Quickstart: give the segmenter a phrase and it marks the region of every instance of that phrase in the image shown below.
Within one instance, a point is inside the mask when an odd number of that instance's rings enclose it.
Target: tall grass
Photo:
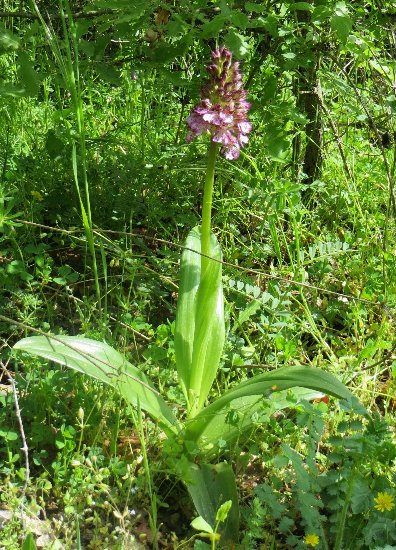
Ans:
[[[50,22],[46,22],[39,9],[35,0],[31,0],[33,8],[38,16],[45,33],[47,40],[64,81],[67,90],[70,94],[72,107],[74,111],[77,133],[77,141],[73,141],[72,148],[72,166],[75,186],[78,197],[81,216],[91,257],[98,310],[102,311],[102,299],[96,255],[91,208],[90,189],[87,166],[86,135],[85,122],[79,64],[79,54],[77,32],[68,0],[60,0],[60,13],[64,38],[61,43]],[[80,182],[79,171],[82,175],[82,186]]]

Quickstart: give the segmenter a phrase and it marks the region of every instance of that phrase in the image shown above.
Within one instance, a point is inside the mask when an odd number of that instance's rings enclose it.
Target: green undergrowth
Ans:
[[[136,81],[130,77],[138,58],[122,60],[115,83],[104,80],[88,68],[82,79],[81,99],[84,113],[87,174],[90,186],[93,239],[97,264],[96,273],[73,178],[73,147],[79,139],[69,93],[57,77],[50,49],[42,37],[40,60],[44,68],[37,97],[2,96],[0,111],[0,289],[0,548],[18,550],[29,531],[47,548],[127,549],[155,548],[152,519],[155,496],[157,543],[165,549],[210,548],[209,540],[190,526],[195,513],[183,483],[185,468],[178,440],[168,439],[149,418],[126,405],[112,389],[53,364],[11,352],[14,343],[34,329],[55,334],[81,335],[110,343],[149,376],[174,411],[182,411],[183,393],[176,377],[174,339],[181,247],[190,228],[199,223],[206,143],[185,144],[185,119],[196,93],[193,61],[203,58],[201,45],[188,59],[189,79],[185,90],[172,84],[154,63],[140,63]],[[275,414],[266,405],[256,414],[252,433],[229,448],[226,441],[218,441],[218,457],[232,464],[237,474],[242,517],[240,549],[305,549],[317,535],[317,549],[390,550],[396,547],[395,508],[396,489],[395,408],[396,233],[385,164],[394,168],[395,148],[379,149],[366,126],[353,125],[337,99],[331,71],[323,68],[322,78],[332,116],[336,120],[352,178],[347,175],[330,125],[324,127],[324,163],[322,173],[309,187],[294,169],[290,153],[276,157],[268,144],[268,126],[278,95],[264,111],[260,98],[270,79],[270,58],[251,87],[253,135],[236,164],[219,160],[213,203],[213,228],[223,250],[223,281],[226,306],[226,340],[212,398],[253,375],[281,367],[304,365],[324,369],[340,379],[369,410],[370,418],[363,418],[326,395],[300,403],[290,390],[288,408]],[[0,57],[9,78],[16,75],[15,61]],[[287,121],[284,148],[289,150],[295,128]],[[285,91],[281,108],[295,114],[295,106]],[[345,89],[344,103],[354,105],[354,89]],[[81,179],[81,151],[77,149],[78,174]],[[384,494],[390,497],[388,508],[380,507]],[[29,471],[21,448],[27,443]],[[94,284],[97,276],[100,290],[100,307]],[[1,512],[12,513],[5,522]],[[236,421],[230,409],[229,423]]]

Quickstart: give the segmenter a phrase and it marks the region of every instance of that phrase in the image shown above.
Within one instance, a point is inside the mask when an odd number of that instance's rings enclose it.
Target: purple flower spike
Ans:
[[[186,121],[189,128],[186,137],[188,143],[201,134],[207,132],[211,134],[212,141],[222,145],[221,153],[227,160],[234,160],[238,158],[240,153],[240,148],[248,143],[248,135],[253,127],[247,118],[250,104],[246,99],[246,92],[243,88],[242,78],[238,62],[232,63],[232,53],[223,47],[212,52],[212,63],[207,66],[210,77],[201,90],[201,101],[192,111]]]

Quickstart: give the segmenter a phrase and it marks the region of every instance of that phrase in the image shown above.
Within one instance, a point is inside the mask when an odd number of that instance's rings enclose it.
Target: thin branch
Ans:
[[[225,266],[233,268],[241,272],[251,274],[258,275],[264,278],[281,282],[299,287],[305,288],[340,298],[362,303],[372,306],[376,306],[382,308],[390,320],[393,320],[389,308],[385,302],[370,300],[347,294],[334,291],[303,282],[279,276],[266,272],[251,268],[246,268],[236,264],[222,260],[211,258],[214,261],[220,263]],[[160,238],[130,232],[113,230],[103,230],[94,230],[94,234],[101,237],[105,234],[110,234],[140,238],[167,245],[183,250],[195,253],[205,257],[202,253],[184,246],[184,245]],[[15,221],[22,224],[70,235],[74,235],[84,233],[84,229],[70,230],[44,225],[20,219],[16,219]]]
[[[374,363],[365,365],[366,366],[360,367],[361,371],[363,371],[368,370],[383,364],[387,361],[393,360],[393,356],[396,350],[396,341],[395,341],[390,350],[385,350],[383,356],[378,360]]]
[[[354,181],[354,177],[349,168],[346,156],[343,148],[342,141],[340,137],[334,122],[324,102],[322,91],[320,84],[316,87],[316,94],[318,98],[319,104],[329,123],[336,141],[339,152],[343,163],[344,169],[349,179]]]
[[[101,16],[114,14],[117,10],[109,8],[101,9],[102,10],[84,12],[80,11],[73,14],[73,19],[90,19]],[[19,12],[0,11],[0,18],[16,18],[36,20],[40,17],[34,13],[17,11]],[[47,14],[46,17],[56,20],[61,18],[61,14]],[[65,14],[65,19],[69,18]]]
[[[12,388],[14,399],[15,409],[15,413],[18,421],[20,433],[23,445],[21,448],[25,458],[25,477],[24,484],[22,490],[22,496],[21,500],[23,500],[25,496],[29,482],[30,478],[29,453],[28,446],[26,438],[21,414],[21,410],[19,404],[18,394],[15,382],[7,367],[8,368],[9,358],[6,363],[0,362],[0,367],[3,372],[7,378]]]
[[[394,182],[389,164],[382,142],[381,136],[368,107],[367,106],[365,101],[358,88],[353,81],[349,73],[342,67],[337,58],[331,55],[330,57],[339,68],[354,91],[367,117],[369,124],[375,135],[383,160],[388,183],[389,193],[389,199],[392,206],[394,216],[396,217],[396,198],[394,188]]]

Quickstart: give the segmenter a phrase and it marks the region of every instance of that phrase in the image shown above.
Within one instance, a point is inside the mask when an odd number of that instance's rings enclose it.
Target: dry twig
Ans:
[[[23,445],[21,448],[25,458],[25,479],[23,487],[21,496],[23,500],[26,493],[29,482],[30,477],[29,454],[28,446],[25,434],[19,403],[18,393],[14,379],[8,369],[8,366],[10,359],[8,359],[5,364],[0,360],[0,367],[6,377],[11,385],[14,398],[15,409],[15,413],[18,421],[20,433]],[[5,345],[1,346],[5,348]]]

